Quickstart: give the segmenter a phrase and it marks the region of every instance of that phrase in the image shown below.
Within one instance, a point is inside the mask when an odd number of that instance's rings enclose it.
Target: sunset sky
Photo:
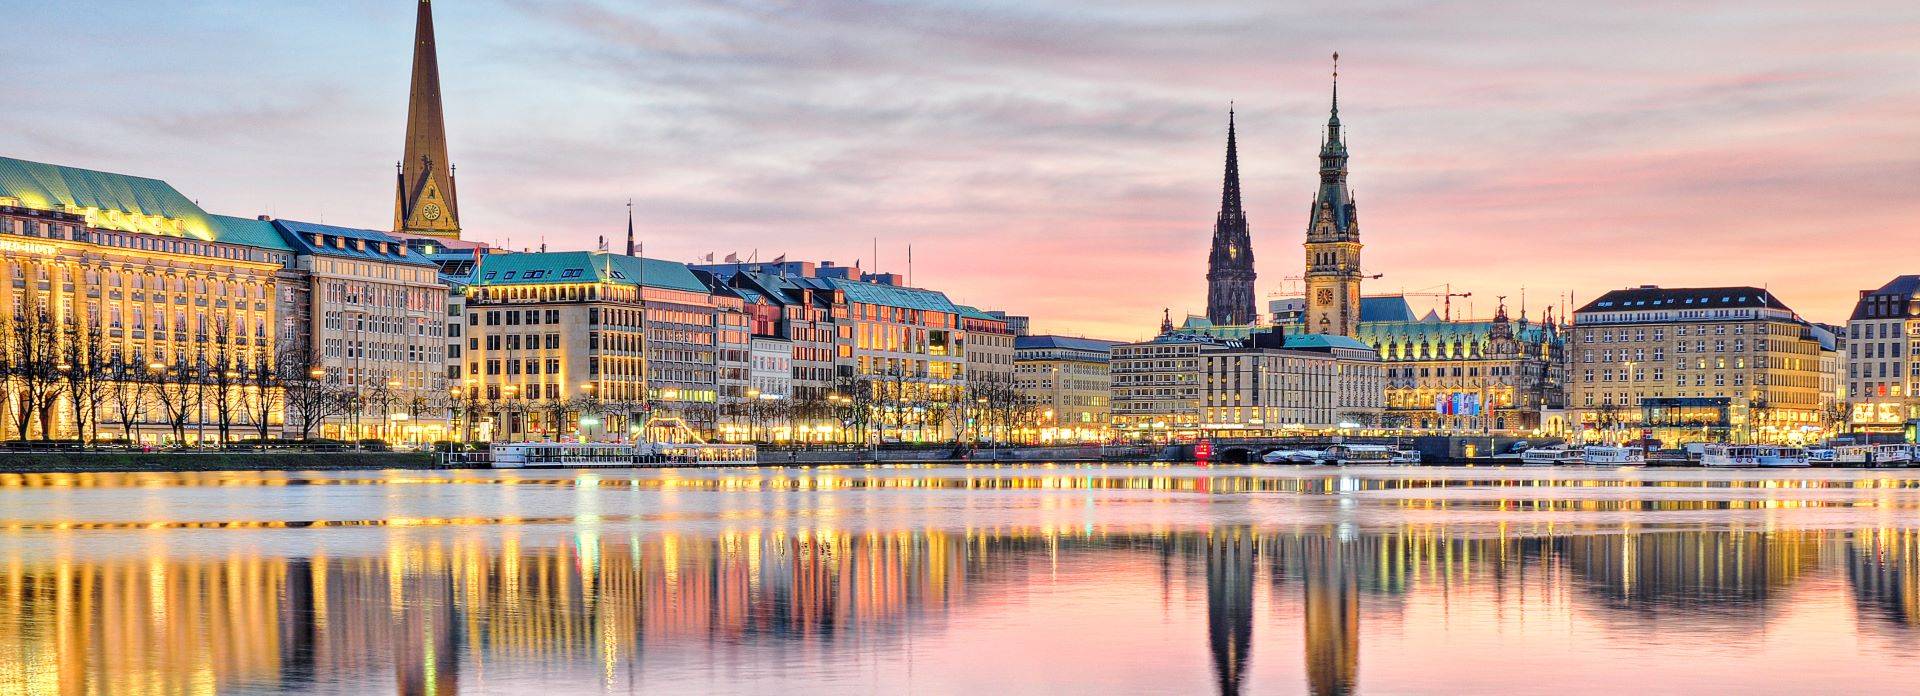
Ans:
[[[1810,320],[1843,321],[1856,293],[1920,266],[1920,2],[1680,3],[1031,2],[442,0],[435,5],[444,98],[466,237],[514,246],[591,247],[598,235],[621,236],[629,197],[649,255],[685,261],[710,252],[871,263],[877,236],[880,268],[904,273],[911,243],[914,284],[947,291],[956,301],[1033,316],[1036,330],[1136,340],[1153,332],[1162,309],[1203,311],[1205,251],[1218,203],[1227,103],[1237,102],[1243,178],[1263,297],[1301,271],[1303,235],[1327,104],[1330,52],[1341,52],[1342,119],[1351,137],[1353,175],[1371,294],[1454,284],[1486,316],[1496,295],[1528,294],[1531,316],[1569,290],[1577,303],[1623,285],[1765,284]],[[31,4],[8,12],[27,31],[0,46],[12,97],[0,113],[0,155],[163,178],[212,211],[388,228],[405,114],[414,3],[404,0],[283,3],[146,1]]]

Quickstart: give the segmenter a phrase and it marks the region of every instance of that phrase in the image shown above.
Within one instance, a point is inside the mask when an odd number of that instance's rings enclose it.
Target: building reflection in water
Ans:
[[[896,641],[915,631],[947,631],[951,618],[1017,586],[1048,582],[1031,570],[1041,559],[1164,558],[1174,570],[1204,577],[1207,647],[1218,692],[1307,690],[1317,694],[1346,694],[1362,688],[1362,620],[1392,622],[1409,596],[1472,591],[1474,601],[1515,601],[1518,595],[1560,596],[1633,632],[1647,616],[1710,612],[1748,622],[1769,620],[1767,603],[1815,572],[1843,578],[1870,629],[1910,631],[1920,622],[1920,537],[1912,530],[1801,531],[1587,529],[1558,538],[1449,534],[1444,527],[1408,525],[1369,533],[1331,526],[1276,529],[1230,526],[1188,531],[1013,528],[951,532],[730,531],[708,536],[617,533],[585,526],[574,537],[524,545],[516,538],[393,534],[380,555],[174,557],[157,545],[150,556],[78,560],[0,559],[0,693],[183,693],[220,690],[308,690],[324,683],[408,694],[452,694],[487,672],[526,666],[592,676],[607,689],[625,690],[642,677],[649,652],[683,646],[752,644],[807,649],[830,660],[844,638]],[[1300,655],[1255,655],[1256,633],[1297,622],[1305,634]],[[1253,670],[1263,659],[1303,664],[1304,684],[1256,684]],[[1549,584],[1573,589],[1565,594],[1536,591]]]

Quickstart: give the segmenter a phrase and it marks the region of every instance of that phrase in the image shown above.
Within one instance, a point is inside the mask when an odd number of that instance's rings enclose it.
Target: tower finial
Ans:
[[[627,232],[626,255],[631,257],[635,255],[635,241],[633,217],[633,205],[631,197],[627,202]]]

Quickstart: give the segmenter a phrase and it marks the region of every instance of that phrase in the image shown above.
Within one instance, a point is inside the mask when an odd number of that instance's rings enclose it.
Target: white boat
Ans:
[[[715,444],[614,443],[520,442],[492,444],[488,463],[494,468],[570,468],[619,467],[754,463],[758,455],[754,445]]]
[[[1383,445],[1350,445],[1342,444],[1329,447],[1319,458],[1322,463],[1344,466],[1353,465],[1383,465],[1399,463],[1396,459],[1397,450]]]
[[[1701,459],[1702,466],[1719,468],[1734,467],[1808,467],[1809,462],[1805,451],[1799,448],[1768,445],[1737,445],[1714,443],[1705,446]]]
[[[1582,449],[1582,457],[1585,464],[1594,465],[1619,466],[1633,466],[1645,464],[1645,454],[1640,448],[1610,445],[1589,445]]]
[[[1859,465],[1863,466],[1872,462],[1874,445],[1843,445],[1833,448],[1833,462],[1842,465]]]
[[[1810,463],[1827,464],[1836,463],[1838,455],[1835,449],[1830,447],[1819,447],[1817,448],[1808,448],[1806,451]]]
[[[1872,466],[1881,467],[1904,467],[1912,465],[1914,458],[1914,446],[1906,444],[1877,444],[1873,445],[1847,445],[1834,448],[1834,463],[1844,465]]]
[[[1409,465],[1420,465],[1422,454],[1419,450],[1405,449],[1398,449],[1394,453],[1390,463]]]
[[[1561,445],[1554,445],[1545,447],[1531,448],[1521,453],[1520,458],[1524,466],[1578,465],[1584,463],[1583,451],[1569,448]]]
[[[1873,454],[1873,466],[1886,466],[1903,467],[1912,466],[1915,458],[1914,446],[1906,444],[1885,444],[1876,445]]]

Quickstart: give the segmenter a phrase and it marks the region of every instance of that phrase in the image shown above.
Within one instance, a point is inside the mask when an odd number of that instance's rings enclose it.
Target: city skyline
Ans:
[[[1368,212],[1368,294],[1452,283],[1486,297],[1472,312],[1491,315],[1491,296],[1527,287],[1536,307],[1571,289],[1575,305],[1605,290],[1648,282],[1672,286],[1762,282],[1813,321],[1842,321],[1858,293],[1899,272],[1899,255],[1809,254],[1824,238],[1920,242],[1910,181],[1920,170],[1920,103],[1910,98],[1920,12],[1896,5],[1838,13],[1791,10],[1663,12],[1658,26],[1628,26],[1648,9],[1577,8],[1567,16],[1359,10],[1350,26],[1299,28],[1292,14],[1204,4],[1170,16],[1137,3],[1092,10],[852,6],[774,8],[674,5],[648,12],[584,2],[548,5],[441,3],[436,18],[452,162],[462,169],[462,225],[473,240],[580,250],[623,234],[628,197],[651,255],[684,260],[715,251],[868,262],[878,236],[879,269],[905,273],[907,244],[919,248],[912,282],[1034,317],[1036,330],[1129,338],[1150,336],[1162,306],[1197,315],[1205,306],[1204,272],[1227,101],[1237,103],[1242,178],[1263,300],[1299,268],[1332,50],[1343,52],[1343,119],[1352,136],[1352,186]],[[219,213],[274,215],[377,228],[392,217],[391,169],[402,143],[413,3],[362,3],[323,13],[297,8],[129,6],[88,18],[75,51],[38,52],[19,42],[0,51],[27,74],[61,76],[64,86],[0,118],[19,139],[6,155],[168,179]],[[27,23],[71,24],[55,7]]]

